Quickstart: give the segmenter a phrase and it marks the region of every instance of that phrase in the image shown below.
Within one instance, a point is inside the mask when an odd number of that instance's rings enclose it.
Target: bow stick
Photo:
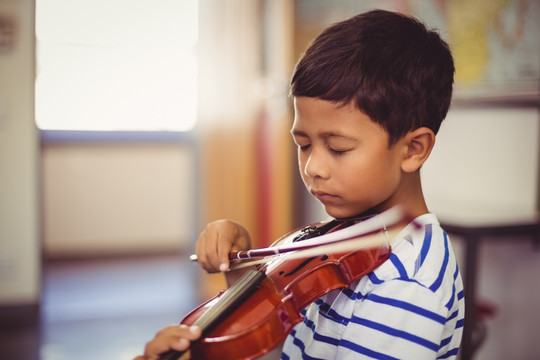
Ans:
[[[249,260],[258,258],[278,255],[301,250],[307,250],[324,245],[333,245],[340,242],[345,242],[368,236],[377,234],[382,230],[387,231],[388,228],[393,226],[407,218],[402,208],[398,206],[358,223],[345,228],[309,239],[297,242],[278,245],[265,248],[253,249],[244,251],[232,252],[229,255],[229,260],[234,261]],[[197,261],[197,255],[190,255],[190,261]]]

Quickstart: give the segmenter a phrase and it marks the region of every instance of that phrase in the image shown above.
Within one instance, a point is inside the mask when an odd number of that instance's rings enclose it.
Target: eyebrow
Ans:
[[[330,132],[324,132],[318,135],[325,139],[329,138],[336,137],[347,139],[354,140],[354,139],[350,137],[343,134],[329,131]],[[309,137],[305,131],[299,130],[293,128],[293,129],[290,130],[290,133],[294,136],[306,137],[310,138]]]
[[[296,136],[300,136],[307,137],[307,134],[304,132],[303,131],[292,128],[290,131],[291,135]]]

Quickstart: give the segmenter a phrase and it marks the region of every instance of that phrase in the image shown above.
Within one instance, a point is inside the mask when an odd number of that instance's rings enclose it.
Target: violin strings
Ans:
[[[221,317],[228,314],[233,308],[256,288],[256,284],[263,280],[266,275],[264,272],[257,270],[252,270],[245,274],[218,299],[216,304],[208,309],[200,318],[196,320],[194,324],[200,327],[205,332],[209,330],[213,326],[220,321]]]

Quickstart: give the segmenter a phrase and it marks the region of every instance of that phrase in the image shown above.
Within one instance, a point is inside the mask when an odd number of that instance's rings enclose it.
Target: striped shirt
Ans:
[[[460,343],[464,320],[464,297],[462,280],[448,236],[440,226],[435,215],[426,213],[415,220],[421,227],[415,227],[410,224],[392,241],[392,251],[389,259],[372,272],[353,283],[350,289],[335,290],[325,295],[307,307],[303,312],[305,320],[297,324],[284,343],[281,359],[364,359],[368,358],[383,359],[456,359]]]

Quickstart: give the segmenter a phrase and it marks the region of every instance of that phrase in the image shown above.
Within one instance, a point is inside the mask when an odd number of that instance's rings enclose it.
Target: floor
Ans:
[[[9,330],[0,326],[2,358],[13,360],[109,360],[127,360],[142,352],[144,345],[160,328],[177,322],[198,303],[195,287],[196,267],[179,255],[169,255],[134,258],[45,262],[43,272],[42,302],[38,321],[30,326],[11,326]]]

